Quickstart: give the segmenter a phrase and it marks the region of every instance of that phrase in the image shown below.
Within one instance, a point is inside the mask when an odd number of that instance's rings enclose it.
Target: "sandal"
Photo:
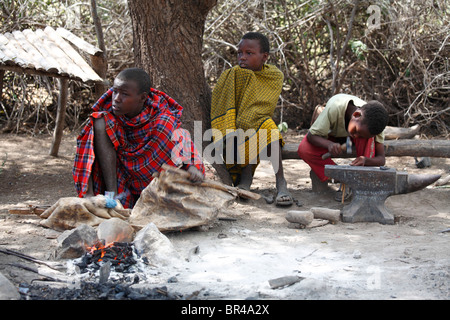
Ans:
[[[279,192],[275,200],[275,204],[278,206],[289,206],[293,204],[293,200],[292,196],[288,193],[283,192]],[[288,197],[288,199],[283,199],[284,197]]]

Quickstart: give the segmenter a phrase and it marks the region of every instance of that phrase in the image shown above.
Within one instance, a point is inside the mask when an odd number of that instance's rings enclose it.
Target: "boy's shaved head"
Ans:
[[[139,91],[139,93],[150,93],[151,84],[151,80],[150,77],[147,72],[140,68],[127,68],[129,69],[125,69],[118,74],[116,78],[126,81],[132,81],[136,83]]]
[[[262,53],[269,53],[270,51],[270,46],[268,38],[264,35],[260,33],[256,32],[248,32],[250,33],[246,33],[242,38],[242,39],[257,40],[259,41]]]
[[[367,125],[369,131],[372,135],[376,135],[380,133],[384,130],[388,123],[389,117],[388,113],[385,107],[379,101],[373,100],[362,106],[361,109],[363,116],[363,123]]]

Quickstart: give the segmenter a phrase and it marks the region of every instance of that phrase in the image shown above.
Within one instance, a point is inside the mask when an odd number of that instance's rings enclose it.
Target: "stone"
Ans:
[[[150,264],[158,266],[167,266],[179,262],[180,257],[173,246],[170,240],[163,234],[162,234],[154,223],[149,223],[137,233],[133,243],[138,254],[148,259]]]
[[[96,229],[88,225],[83,224],[76,228],[71,230],[67,230],[62,233],[58,238],[58,246],[56,250],[58,259],[73,259],[81,257],[87,250],[86,249],[87,247],[92,245],[98,240],[97,233]]]
[[[105,284],[108,280],[110,275],[111,267],[111,263],[109,260],[108,262],[104,264],[100,267],[99,274],[99,284]]]
[[[134,230],[129,223],[121,219],[117,218],[111,218],[100,223],[97,229],[97,233],[98,239],[104,240],[106,245],[113,242],[133,242]]]
[[[0,274],[0,300],[20,300],[21,297],[19,292],[17,288],[1,273]]]

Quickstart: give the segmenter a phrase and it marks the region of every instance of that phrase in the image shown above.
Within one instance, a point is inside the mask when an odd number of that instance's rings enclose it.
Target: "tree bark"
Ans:
[[[150,0],[146,1],[128,0],[129,7],[133,30],[133,43],[135,59],[135,65],[144,69],[150,74],[153,87],[166,93],[183,106],[182,127],[188,130],[197,147],[201,152],[211,141],[203,141],[203,133],[211,127],[210,111],[211,105],[211,90],[208,85],[205,77],[202,56],[202,50],[204,27],[208,12],[216,5],[217,0],[177,1],[171,0]],[[231,179],[223,164],[211,163],[224,183],[231,184]]]
[[[57,157],[58,155],[59,147],[62,139],[63,133],[64,125],[68,95],[68,81],[67,77],[58,79],[59,87],[59,92],[57,112],[55,129],[54,130],[52,143],[51,148],[49,154],[52,156]]]
[[[106,49],[101,22],[98,16],[97,11],[97,5],[96,0],[90,0],[90,8],[93,21],[97,37],[98,47],[103,51],[97,56],[91,56],[91,60],[93,67],[94,71],[104,80],[106,80],[108,63],[107,65]],[[106,87],[105,83],[96,83],[94,92],[96,99],[100,98],[102,94],[106,91],[107,87]]]
[[[213,8],[218,0],[177,1],[161,0],[149,0],[145,1],[133,0],[128,0],[133,29],[133,43],[136,65],[150,73],[153,87],[166,93],[183,106],[183,127],[193,134],[194,130],[194,121],[202,121],[203,131],[210,127],[210,111],[211,91],[205,79],[202,57],[202,49],[204,26],[208,12]]]

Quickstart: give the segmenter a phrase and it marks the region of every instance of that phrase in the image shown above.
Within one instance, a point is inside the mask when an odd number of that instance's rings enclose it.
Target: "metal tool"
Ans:
[[[420,190],[440,179],[440,175],[434,174],[409,174],[403,171],[399,172],[392,168],[367,167],[344,165],[325,165],[325,175],[335,179],[345,184],[352,189],[353,195],[351,203],[343,207],[342,212],[342,221],[347,222],[378,222],[382,224],[394,224],[394,216],[385,208],[385,201],[390,195],[404,194]]]
[[[348,136],[346,140],[346,143],[341,145],[341,149],[342,151],[348,153],[346,154],[351,154],[352,152],[352,141],[350,137]],[[323,155],[322,154],[322,159],[324,159],[324,160],[331,157],[331,153],[329,152],[328,152]]]

